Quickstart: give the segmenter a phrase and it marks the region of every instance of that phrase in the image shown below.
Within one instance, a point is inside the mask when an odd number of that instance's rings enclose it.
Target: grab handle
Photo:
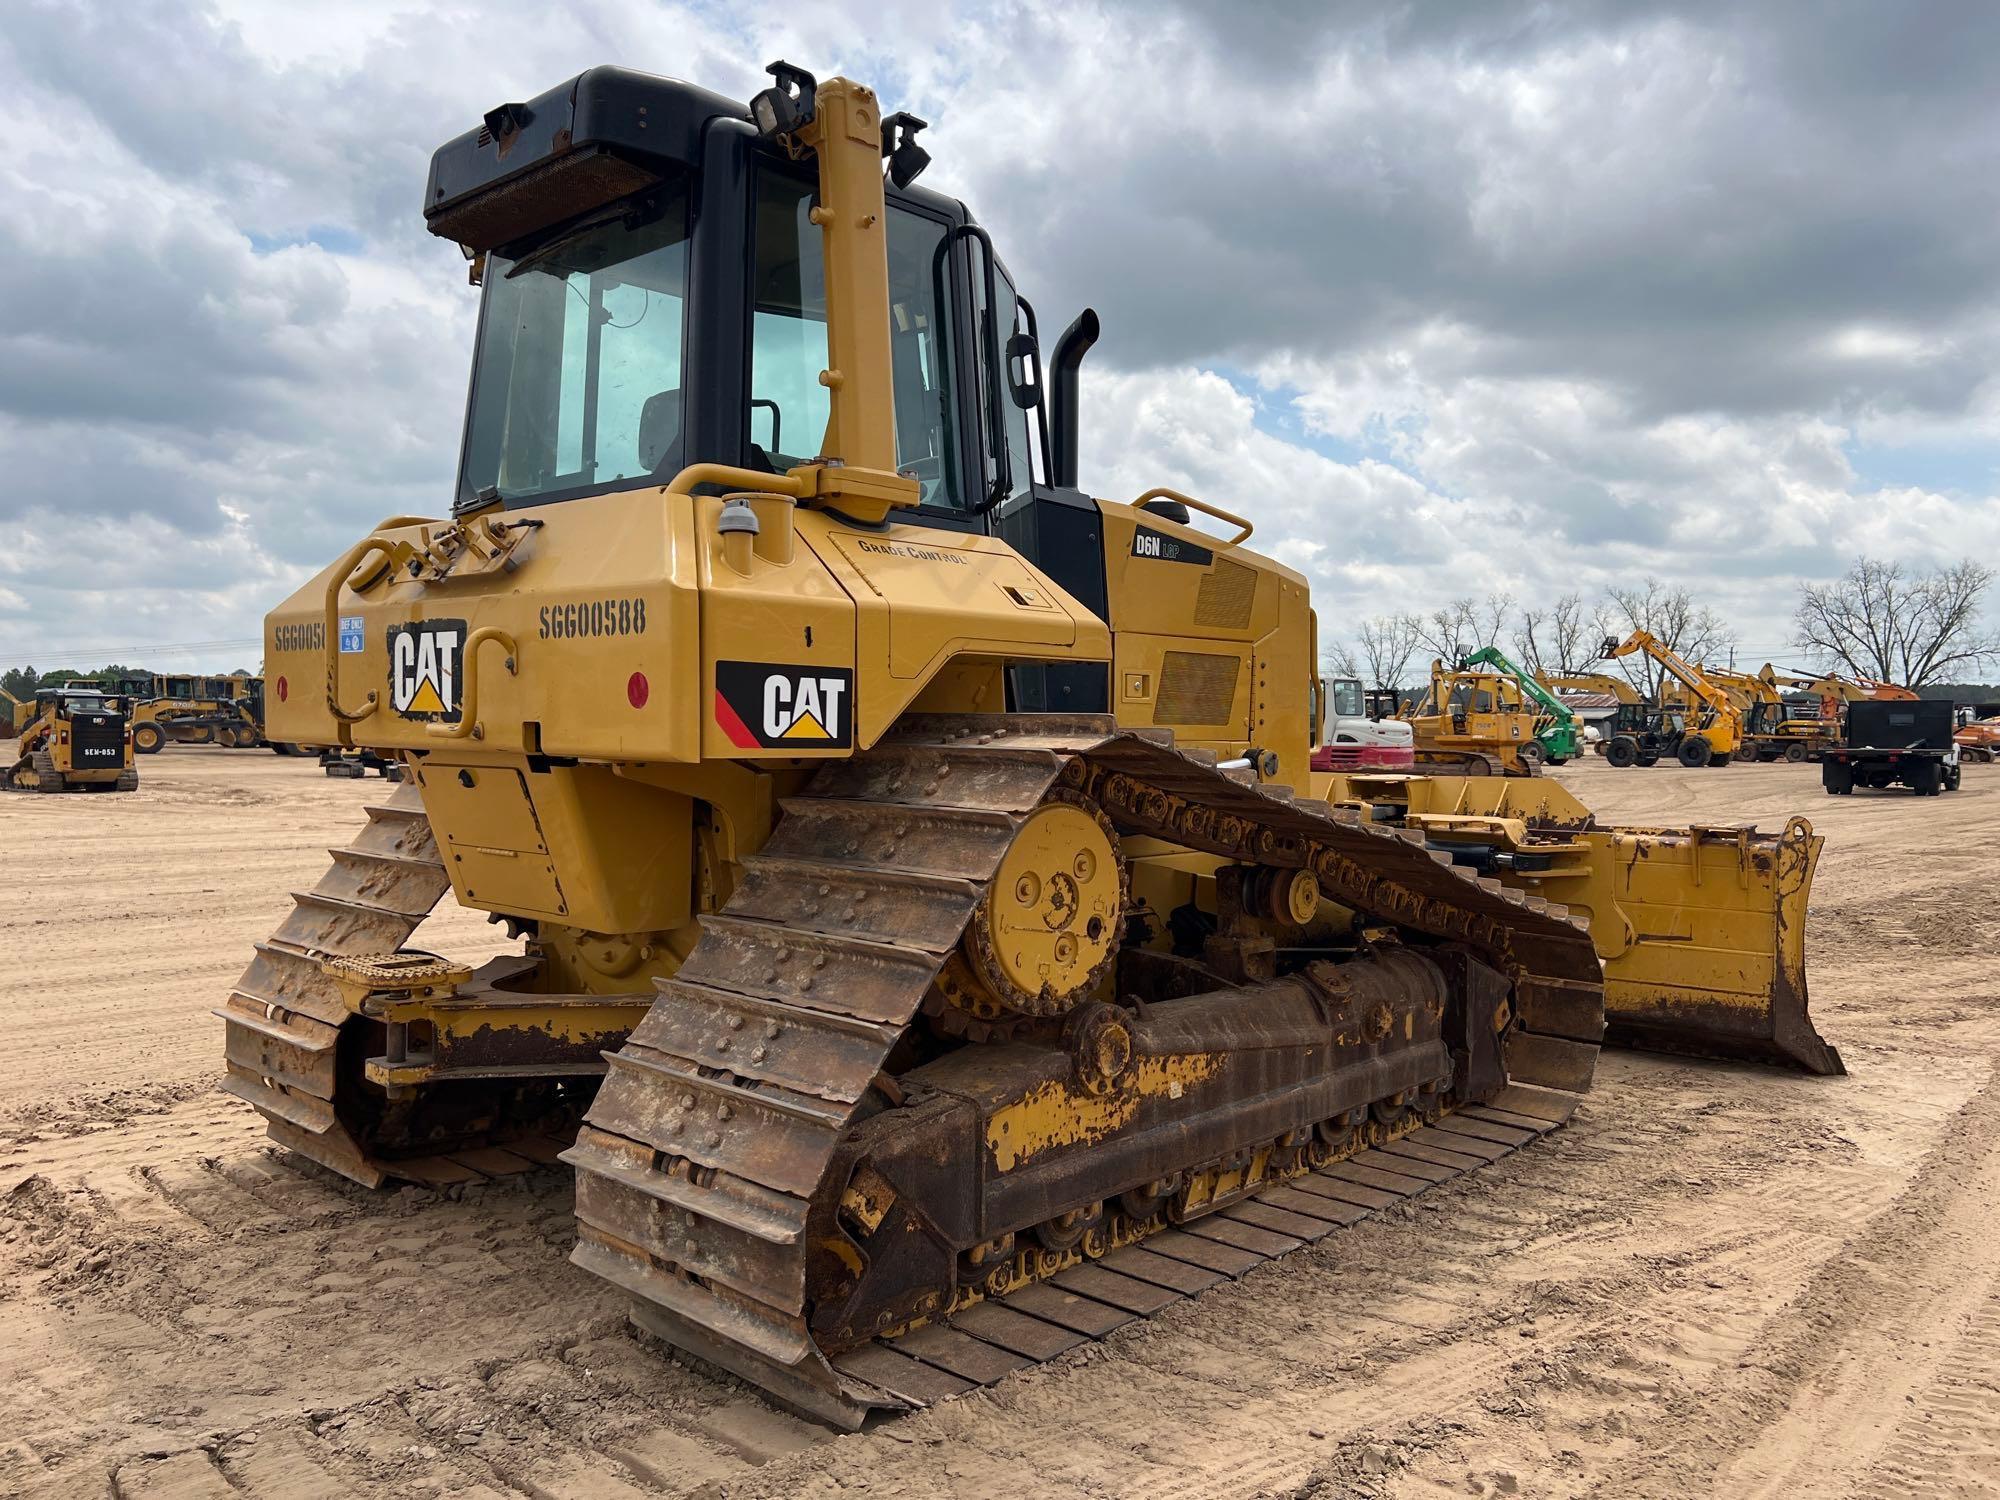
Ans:
[[[378,537],[370,537],[355,546],[331,572],[324,601],[323,640],[327,655],[326,705],[334,719],[342,725],[353,725],[375,713],[379,707],[379,694],[369,691],[360,709],[351,711],[344,709],[340,704],[339,595],[364,560],[376,554],[388,558],[393,556],[392,544]]]
[[[510,676],[517,675],[517,647],[513,636],[496,627],[482,626],[470,633],[463,649],[462,662],[463,680],[460,717],[457,723],[432,722],[425,731],[431,736],[450,739],[483,738],[483,731],[477,721],[478,653],[481,646],[491,643],[500,645],[505,652],[504,669]]]

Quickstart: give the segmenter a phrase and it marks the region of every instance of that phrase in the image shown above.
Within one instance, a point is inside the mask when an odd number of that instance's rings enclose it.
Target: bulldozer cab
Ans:
[[[524,104],[504,106],[434,156],[426,199],[430,230],[459,243],[483,292],[454,513],[491,515],[665,485],[693,464],[729,470],[728,480],[689,483],[696,496],[746,491],[754,477],[856,472],[840,435],[836,381],[868,418],[891,415],[896,524],[1000,539],[1067,597],[1048,602],[1029,589],[1015,602],[1024,610],[1076,607],[1115,628],[1113,661],[1060,661],[1056,652],[1024,653],[1004,665],[1006,710],[1118,713],[1229,757],[1264,750],[1303,789],[1311,728],[1298,704],[1311,678],[1304,579],[1241,548],[1250,525],[1189,497],[1158,491],[1128,506],[1100,503],[1077,488],[1077,368],[1098,333],[1088,309],[1044,352],[1037,314],[964,204],[916,184],[915,122],[891,115],[884,126],[889,401],[871,401],[861,377],[839,370],[842,310],[857,305],[853,268],[828,264],[821,178],[732,101],[675,80],[601,67]],[[1196,509],[1238,526],[1226,540],[1192,526]],[[878,526],[822,494],[800,502]]]
[[[817,174],[755,128],[742,104],[674,80],[600,67],[534,100],[492,111],[487,124],[439,150],[432,165],[427,214],[433,232],[459,241],[484,289],[457,498],[461,511],[495,500],[512,509],[665,481],[697,461],[778,475],[829,452],[829,303]],[[890,332],[897,471],[916,481],[922,525],[985,530],[996,504],[1028,489],[1036,436],[1046,445],[1033,314],[961,203],[907,182],[886,186]]]

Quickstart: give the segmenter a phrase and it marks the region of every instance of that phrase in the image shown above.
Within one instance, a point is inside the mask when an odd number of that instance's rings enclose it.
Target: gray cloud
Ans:
[[[1312,574],[1329,617],[1464,591],[1462,548],[1521,590],[1649,572],[1695,584],[1761,636],[1780,633],[1785,579],[1837,567],[1862,546],[1924,561],[2000,542],[1992,480],[2000,438],[2000,111],[1988,79],[2000,11],[1976,7],[1579,3],[935,6],[907,0],[766,15],[634,0],[586,0],[557,14],[519,0],[314,10],[275,0],[17,0],[0,23],[0,259],[7,287],[0,327],[0,517],[43,543],[85,531],[119,589],[88,598],[107,630],[165,641],[252,635],[260,611],[382,514],[438,511],[450,493],[474,303],[455,252],[424,234],[417,205],[429,151],[496,102],[537,92],[597,61],[621,61],[747,96],[768,56],[856,74],[933,122],[931,184],[971,201],[1050,325],[1093,302],[1107,323],[1091,372],[1084,475],[1112,492],[1175,479],[1252,510],[1273,547]],[[1897,484],[1892,511],[1856,479],[1850,449],[1903,441],[1971,456],[1953,494]],[[31,617],[64,613],[51,586],[0,565],[0,642],[72,640]],[[1342,464],[1276,435],[1276,414],[1366,453]]]

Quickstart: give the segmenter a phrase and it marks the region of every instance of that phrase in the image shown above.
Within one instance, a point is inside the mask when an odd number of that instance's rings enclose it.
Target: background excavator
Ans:
[[[645,1329],[839,1425],[965,1391],[1241,1271],[1551,1127],[1590,1083],[1601,1037],[1838,1070],[1805,1014],[1803,911],[1820,842],[1809,829],[1607,829],[1546,780],[1314,775],[1316,625],[1300,575],[1247,549],[1250,522],[1166,490],[1116,503],[1077,489],[1077,369],[1098,325],[1082,314],[1043,360],[1035,315],[962,203],[919,187],[921,125],[856,84],[781,65],[749,105],[678,82],[605,67],[490,113],[434,156],[423,202],[430,229],[462,247],[483,293],[458,491],[448,517],[386,519],[266,620],[273,738],[393,755],[411,772],[255,955],[226,1003],[227,1089],[261,1110],[276,1141],[361,1183],[465,1181],[559,1158],[576,1173],[577,1263],[625,1291]],[[474,971],[404,945],[443,894],[504,921],[523,947]]]
[[[1795,763],[1818,758],[1825,749],[1840,742],[1839,722],[1816,714],[1803,716],[1792,713],[1768,663],[1759,674],[1741,673],[1705,664],[1697,668],[1702,677],[1728,695],[1740,714],[1743,729],[1735,757],[1743,762],[1784,760]]]
[[[1394,689],[1365,689],[1359,678],[1335,677],[1318,681],[1316,699],[1325,705],[1318,731],[1323,740],[1311,755],[1311,770],[1325,772],[1356,769],[1410,769],[1415,765],[1414,739],[1410,724],[1396,716],[1399,707]]]

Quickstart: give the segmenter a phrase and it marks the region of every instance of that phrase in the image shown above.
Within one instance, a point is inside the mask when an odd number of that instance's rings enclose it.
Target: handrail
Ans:
[[[1154,487],[1130,503],[1138,509],[1151,499],[1169,499],[1217,519],[1241,528],[1238,535],[1228,540],[1227,545],[1238,545],[1247,540],[1254,532],[1254,524],[1249,520],[1208,503],[1166,487]]]
[[[793,474],[773,474],[725,464],[702,462],[683,467],[664,488],[664,493],[691,496],[696,485],[715,484],[739,490],[786,495],[801,500],[810,498],[813,492],[810,482]]]
[[[479,648],[488,643],[499,643],[505,651],[504,669],[510,676],[518,674],[517,660],[518,648],[513,637],[497,627],[483,626],[472,631],[464,645],[461,656],[462,684],[460,717],[457,723],[433,722],[425,730],[430,736],[449,739],[484,738],[477,721],[477,659]]]
[[[339,595],[365,558],[377,555],[393,557],[392,543],[372,535],[353,547],[331,571],[325,597],[323,616],[323,648],[326,652],[327,666],[326,702],[335,721],[344,725],[355,724],[375,713],[379,707],[379,695],[373,691],[368,692],[362,709],[349,711],[342,708],[339,699],[339,675],[341,654],[338,649],[339,621]]]

